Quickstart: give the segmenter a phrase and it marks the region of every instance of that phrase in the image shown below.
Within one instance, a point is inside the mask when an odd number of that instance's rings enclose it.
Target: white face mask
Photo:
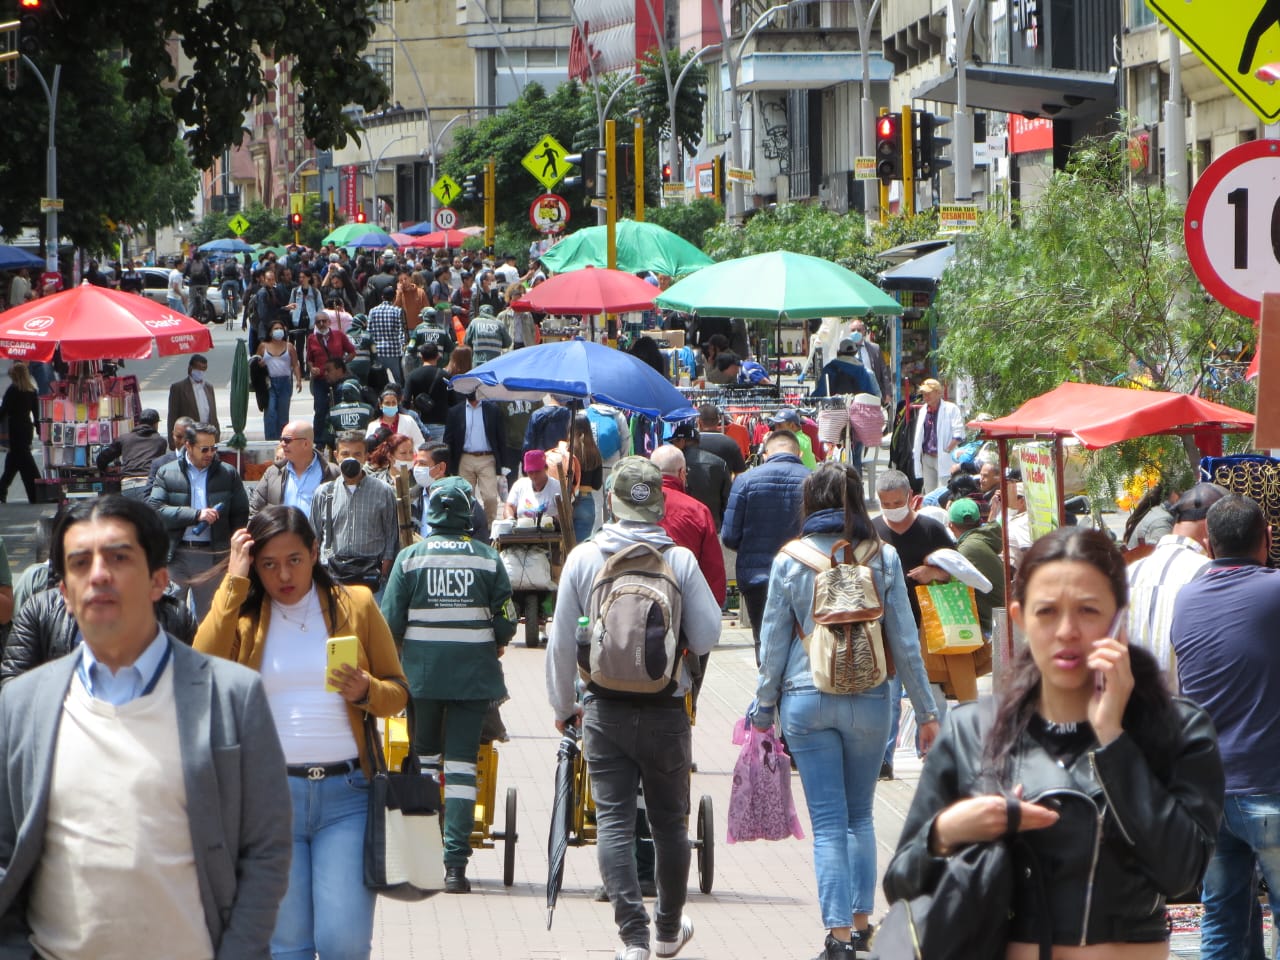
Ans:
[[[431,467],[420,465],[414,466],[412,472],[415,483],[421,487],[425,488],[429,486],[432,481],[431,472]]]
[[[907,518],[910,512],[910,506],[903,506],[903,507],[891,509],[886,508],[882,508],[881,515],[887,522],[896,523],[901,522]]]
[[[285,335],[285,331],[280,329],[274,329],[271,334],[273,340],[280,341],[284,339]]]
[[[204,379],[204,370],[192,369],[189,374],[192,381],[198,384],[203,383]]]

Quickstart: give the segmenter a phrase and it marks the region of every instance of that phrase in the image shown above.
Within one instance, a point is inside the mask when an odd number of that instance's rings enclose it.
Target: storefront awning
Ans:
[[[879,274],[880,286],[886,290],[917,290],[932,291],[937,289],[941,277],[946,268],[955,255],[955,245],[947,245],[922,256],[907,261]]]
[[[737,88],[742,92],[757,90],[820,89],[842,83],[861,82],[861,57],[857,51],[795,51],[781,52],[756,50],[745,55],[740,62]],[[877,54],[869,55],[869,73],[872,82],[888,82],[893,77],[893,66]],[[721,90],[730,90],[728,66],[721,62]]]
[[[1008,65],[969,65],[966,70],[967,107],[1017,114],[1030,118],[1038,116],[1066,119],[1091,116],[1112,111],[1116,104],[1116,84],[1113,74],[1046,68],[1032,68]],[[952,70],[913,89],[911,98],[953,104],[957,102],[957,70]]]

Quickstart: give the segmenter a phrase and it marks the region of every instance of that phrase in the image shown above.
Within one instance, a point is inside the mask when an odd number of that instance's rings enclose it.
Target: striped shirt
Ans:
[[[377,354],[384,358],[399,358],[405,351],[405,315],[403,310],[391,303],[385,302],[377,305],[368,311],[368,333],[374,340]]]
[[[1144,648],[1153,654],[1166,678],[1169,691],[1176,693],[1179,688],[1175,656],[1171,641],[1171,632],[1175,602],[1180,589],[1195,578],[1202,568],[1210,561],[1199,541],[1185,536],[1167,534],[1160,539],[1151,554],[1130,566],[1127,573],[1130,597],[1126,628],[1129,642]]]
[[[320,540],[321,561],[326,562],[334,556],[345,558],[363,557],[393,560],[399,549],[398,517],[394,492],[388,486],[369,477],[364,477],[351,493],[342,478],[321,484],[312,495],[310,520]]]

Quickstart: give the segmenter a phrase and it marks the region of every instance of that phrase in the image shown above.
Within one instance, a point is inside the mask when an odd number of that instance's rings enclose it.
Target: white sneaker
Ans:
[[[615,960],[649,960],[650,952],[647,948],[636,946],[620,948],[615,954]]]
[[[692,920],[687,916],[682,916],[680,930],[677,937],[674,941],[657,941],[655,945],[656,956],[660,958],[671,958],[676,956],[692,937],[694,933],[694,926]]]

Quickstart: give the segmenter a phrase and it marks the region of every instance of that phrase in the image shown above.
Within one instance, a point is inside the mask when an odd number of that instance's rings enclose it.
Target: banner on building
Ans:
[[[343,167],[341,172],[342,180],[342,201],[340,205],[344,218],[350,219],[359,208],[359,193],[358,189],[359,177],[359,165],[349,165]]]

